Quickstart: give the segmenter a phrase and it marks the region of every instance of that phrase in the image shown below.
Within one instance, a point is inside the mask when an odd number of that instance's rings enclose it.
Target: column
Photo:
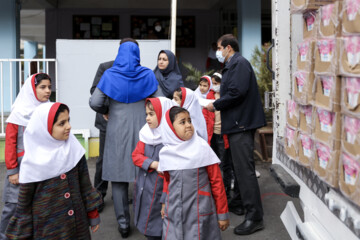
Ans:
[[[38,47],[38,43],[33,41],[25,41],[24,44],[24,59],[28,59],[39,58],[37,57]],[[25,62],[24,69],[24,75],[26,79],[28,77],[32,74],[28,74],[30,73],[30,62]]]
[[[19,57],[20,41],[19,42],[20,34],[20,5],[18,0],[1,0],[0,7],[0,59],[13,59]],[[15,95],[18,83],[17,78],[18,64],[12,64],[12,70],[10,75],[10,64],[6,62],[3,65],[3,74],[4,75],[0,76],[3,80],[3,85],[4,89],[0,93],[0,95],[3,94],[4,103],[0,102],[0,105],[4,104],[4,112],[9,112],[11,106],[10,95],[10,84],[12,84],[13,93],[12,98],[15,99]]]
[[[238,22],[238,36],[240,52],[246,59],[250,61],[255,46],[261,47],[261,0],[250,0],[252,1],[244,0],[237,0]]]

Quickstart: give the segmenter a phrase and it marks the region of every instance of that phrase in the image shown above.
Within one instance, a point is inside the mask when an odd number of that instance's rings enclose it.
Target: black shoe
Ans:
[[[229,211],[235,214],[240,216],[245,214],[245,211],[243,207],[229,207]]]
[[[128,237],[130,234],[130,227],[124,228],[120,228],[122,227],[118,226],[118,230],[120,233],[123,239],[124,238],[128,238]]]
[[[260,230],[264,228],[263,220],[258,221],[248,220],[244,220],[243,223],[242,223],[236,227],[235,226],[234,232],[235,234],[240,235],[248,235],[253,233],[256,231]]]
[[[105,206],[105,204],[103,201],[98,207],[97,209],[100,214],[103,210]]]

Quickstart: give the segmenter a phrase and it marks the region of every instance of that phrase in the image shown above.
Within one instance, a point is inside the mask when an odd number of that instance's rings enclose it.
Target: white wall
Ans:
[[[114,60],[117,54],[119,46],[119,40],[64,40],[58,39],[56,42],[56,49],[58,66],[57,70],[58,74],[57,91],[57,95],[58,101],[66,104],[70,107],[71,124],[73,129],[90,129],[90,137],[98,137],[98,131],[94,126],[95,116],[95,112],[90,108],[88,103],[90,95],[90,90],[97,70],[100,63],[112,60]],[[170,40],[138,40],[140,49],[141,65],[154,70],[157,62],[157,55],[161,49],[170,49]]]

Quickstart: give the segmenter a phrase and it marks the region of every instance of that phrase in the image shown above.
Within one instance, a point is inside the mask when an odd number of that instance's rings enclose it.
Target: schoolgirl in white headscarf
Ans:
[[[16,205],[18,201],[19,183],[19,170],[24,153],[23,138],[23,134],[32,114],[36,107],[43,103],[48,102],[51,94],[51,79],[47,74],[41,73],[37,73],[26,79],[11,109],[11,112],[6,121],[7,122],[5,140],[5,161],[7,170],[6,174],[2,199],[4,205],[1,217],[0,230],[0,239],[5,239],[5,232],[9,221],[11,217],[15,213]]]
[[[206,124],[199,101],[195,94],[192,90],[187,88],[181,87],[174,92],[173,99],[178,105],[178,106],[182,107],[186,109],[190,112],[190,117],[191,115],[192,122],[198,135],[207,141],[208,137]]]
[[[195,93],[197,97],[205,99],[207,98],[207,94],[212,90],[212,82],[210,76],[206,75],[205,75],[201,77],[199,82],[199,86],[196,88]],[[205,83],[206,85],[207,83],[208,88],[205,92],[201,90],[201,85]]]
[[[219,166],[220,161],[216,155],[205,140],[198,136],[191,122],[190,114],[186,109],[178,107],[174,107],[167,111],[161,124],[161,133],[164,146],[160,151],[159,157],[160,159],[158,170],[164,172],[164,191],[167,195],[165,203],[162,209],[162,214],[164,218],[163,225],[163,239],[221,239],[220,229],[225,230],[229,225],[229,218],[227,202],[225,191]]]
[[[102,202],[101,196],[93,187],[90,180],[85,155],[85,151],[74,135],[70,131],[71,127],[69,121],[69,109],[66,105],[59,103],[45,103],[36,108],[29,122],[24,134],[24,143],[26,150],[20,170],[20,184],[19,201],[14,215],[9,222],[6,232],[6,236],[11,239],[90,239],[89,224],[95,233],[99,226],[100,220],[97,208]]]
[[[139,141],[135,149],[132,154],[133,162],[139,169],[138,177],[137,178],[134,189],[133,205],[134,213],[134,223],[138,230],[149,239],[161,239],[162,235],[162,220],[160,212],[161,208],[160,202],[165,202],[166,195],[162,194],[163,188],[163,176],[157,172],[157,168],[159,160],[159,151],[163,148],[161,132],[159,126],[164,120],[164,114],[173,105],[171,100],[165,97],[160,97],[156,98],[150,98],[146,99],[146,123],[140,131],[139,134]]]

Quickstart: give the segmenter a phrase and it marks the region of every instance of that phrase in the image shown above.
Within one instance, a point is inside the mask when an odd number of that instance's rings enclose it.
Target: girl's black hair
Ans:
[[[56,113],[54,118],[53,125],[57,122],[59,114],[62,112],[65,112],[66,109],[69,113],[69,109],[68,106],[64,104],[60,104],[60,105]]]
[[[172,124],[173,124],[176,117],[179,113],[185,112],[189,114],[189,111],[183,108],[176,106],[175,106],[171,108],[169,114],[170,120]]]
[[[178,88],[173,92],[179,92],[180,93],[179,97],[181,101],[182,99],[182,90],[180,86],[179,88]]]
[[[202,82],[209,83],[207,79],[205,78],[200,78],[199,83],[199,85],[201,81]]]
[[[149,108],[151,111],[154,111],[154,107],[151,101],[149,100],[147,100],[145,106]]]
[[[37,85],[40,84],[42,80],[49,80],[51,83],[51,79],[50,76],[44,73],[40,73],[36,75],[35,78],[35,86],[39,86]]]
[[[217,83],[221,83],[221,81],[222,79],[216,75],[212,75],[211,78],[214,78]]]

